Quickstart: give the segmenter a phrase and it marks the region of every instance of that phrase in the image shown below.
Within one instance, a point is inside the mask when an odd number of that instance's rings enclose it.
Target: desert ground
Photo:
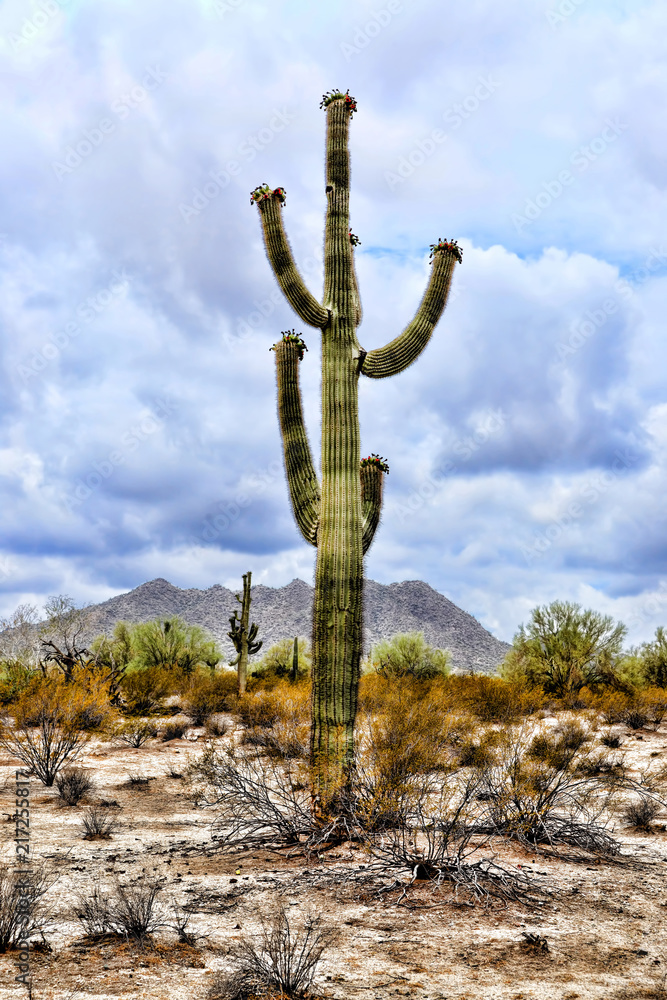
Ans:
[[[667,998],[667,835],[662,812],[650,833],[632,832],[620,817],[614,828],[623,850],[617,861],[567,860],[495,840],[483,850],[507,868],[529,875],[543,892],[525,902],[471,901],[427,880],[411,883],[408,871],[394,890],[380,894],[364,880],[364,850],[348,842],[314,856],[284,849],[225,850],[217,838],[214,811],[196,803],[184,778],[188,763],[200,755],[207,737],[203,729],[191,728],[183,738],[164,743],[154,739],[138,749],[91,740],[78,764],[91,770],[96,784],[87,801],[105,802],[119,824],[110,839],[85,840],[81,820],[85,801],[74,807],[63,806],[56,791],[31,778],[31,840],[34,862],[45,864],[56,880],[44,899],[49,914],[30,958],[33,1000],[114,1000],[125,996],[155,1000],[205,1000],[218,971],[231,968],[228,948],[243,935],[252,937],[280,897],[297,925],[303,914],[315,912],[340,929],[338,944],[321,959],[312,989],[313,997],[373,999],[407,996],[424,1000],[546,1000]],[[142,946],[120,939],[88,940],[72,909],[77,898],[91,894],[93,883],[130,885],[153,877],[165,881],[159,900],[168,925],[174,902],[191,916],[187,930],[197,938],[195,945],[179,942],[175,929],[164,927]],[[667,725],[655,731],[623,732],[624,747],[634,768],[667,761]],[[14,857],[14,773],[17,763],[5,753],[0,758],[5,862]],[[16,981],[18,953],[0,955],[0,999],[28,996],[28,990]],[[219,744],[234,738],[234,723],[230,732],[216,739]]]

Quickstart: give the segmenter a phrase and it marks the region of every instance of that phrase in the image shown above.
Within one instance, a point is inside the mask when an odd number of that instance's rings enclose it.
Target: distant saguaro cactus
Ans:
[[[404,371],[426,347],[446,303],[455,263],[462,256],[456,241],[440,241],[431,247],[432,269],[428,286],[414,318],[399,336],[382,348],[366,352],[355,335],[362,316],[352,249],[360,242],[349,229],[349,122],[357,107],[351,95],[337,91],[326,94],[321,102],[327,113],[324,295],[322,304],[308,291],[294,261],[281,218],[285,189],[261,185],[250,194],[260,213],[267,255],[283,294],[303,322],[322,331],[322,426],[321,449],[322,484],[320,489],[303,421],[298,370],[306,345],[292,330],[275,344],[279,411],[286,470],[294,516],[304,539],[317,548],[313,635],[311,759],[313,766],[316,810],[325,814],[346,782],[353,759],[353,737],[362,644],[363,557],[372,542],[380,518],[383,477],[389,467],[377,454],[361,460],[358,412],[358,383],[360,374],[380,379]]]
[[[251,599],[251,571],[243,575],[243,597],[236,595],[236,599],[242,606],[240,619],[238,609],[234,611],[229,620],[231,629],[227,634],[232,641],[237,652],[236,658],[229,663],[233,666],[238,664],[238,694],[244,694],[246,690],[248,660],[250,656],[259,651],[263,644],[263,640],[256,641],[258,630],[258,624],[249,624],[249,619]]]
[[[292,663],[290,675],[290,680],[295,683],[298,678],[299,665],[298,636],[294,638],[293,648]]]

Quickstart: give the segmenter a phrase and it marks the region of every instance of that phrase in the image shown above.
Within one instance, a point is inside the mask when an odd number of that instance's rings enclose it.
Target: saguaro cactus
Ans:
[[[361,321],[361,308],[352,250],[359,242],[349,228],[349,163],[348,138],[350,119],[358,106],[350,94],[336,91],[325,94],[321,105],[327,113],[324,293],[322,304],[308,290],[296,266],[282,223],[285,189],[261,185],[250,194],[259,211],[267,255],[283,293],[302,321],[322,331],[322,395],[321,484],[320,488],[304,426],[298,376],[306,344],[291,330],[275,345],[279,412],[286,470],[294,516],[304,539],[317,548],[313,633],[311,760],[313,764],[316,807],[324,813],[345,783],[353,758],[353,735],[362,644],[363,557],[372,542],[380,518],[383,478],[389,467],[377,454],[361,460],[358,412],[358,377],[380,378],[397,374],[409,366],[426,346],[446,304],[454,266],[462,255],[455,241],[440,241],[431,247],[432,269],[428,286],[413,321],[387,346],[367,352],[360,345],[355,332]]]
[[[298,637],[294,637],[293,648],[292,662],[290,674],[290,679],[292,682],[296,682],[298,678],[299,668],[299,660]]]
[[[262,640],[256,641],[258,630],[257,623],[249,624],[249,619],[251,599],[251,571],[243,575],[243,597],[236,595],[236,599],[242,605],[240,619],[238,609],[234,611],[229,620],[231,629],[227,634],[232,641],[237,652],[237,656],[230,665],[237,665],[238,685],[238,692],[241,696],[246,691],[248,662],[249,656],[259,651],[263,644]]]

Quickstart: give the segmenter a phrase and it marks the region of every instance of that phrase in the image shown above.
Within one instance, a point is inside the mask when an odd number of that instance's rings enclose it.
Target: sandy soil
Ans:
[[[80,817],[84,806],[62,807],[56,792],[31,779],[31,838],[35,857],[42,859],[60,875],[48,896],[52,917],[44,935],[51,949],[31,954],[34,1000],[142,998],[153,1000],[204,1000],[216,970],[228,968],[229,942],[258,930],[258,918],[281,895],[294,915],[316,910],[341,929],[340,943],[319,966],[315,986],[322,997],[371,999],[407,996],[427,1000],[574,1000],[578,998],[613,1000],[667,999],[667,835],[663,829],[646,836],[630,832],[620,819],[615,832],[624,847],[620,863],[570,862],[528,854],[502,843],[494,846],[499,860],[533,874],[540,884],[558,892],[533,905],[471,905],[427,884],[413,887],[409,905],[378,897],[340,874],[362,870],[363,853],[346,846],[309,861],[280,852],[254,851],[231,855],[212,849],[212,811],[194,807],[178,774],[202,751],[203,730],[191,730],[187,740],[153,741],[138,750],[91,742],[80,764],[93,770],[96,784],[92,799],[118,802],[118,829],[110,840],[84,841]],[[76,896],[90,892],[95,877],[112,881],[117,875],[124,884],[152,876],[165,878],[164,902],[178,901],[192,912],[190,930],[208,937],[195,948],[180,944],[170,929],[157,934],[155,947],[142,950],[121,941],[87,945],[71,906]],[[659,731],[625,735],[625,747],[636,767],[667,761],[667,727]],[[5,861],[13,857],[14,760],[0,757],[2,854]],[[26,989],[15,982],[17,954],[0,955],[0,1000],[28,995]],[[153,778],[142,791],[128,785],[129,773]],[[523,933],[546,937],[546,948],[528,943]],[[655,820],[659,829],[667,819],[665,813]]]

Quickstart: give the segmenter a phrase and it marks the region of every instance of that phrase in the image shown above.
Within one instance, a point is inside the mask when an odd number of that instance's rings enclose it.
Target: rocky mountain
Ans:
[[[430,645],[450,650],[455,669],[493,672],[510,647],[494,637],[474,618],[424,582],[412,581],[384,585],[367,580],[365,592],[365,650],[380,640],[401,632],[422,631]],[[178,615],[188,623],[203,626],[219,641],[226,657],[231,657],[233,650],[227,635],[229,617],[239,605],[235,599],[235,593],[219,585],[204,590],[179,588],[160,578],[90,608],[95,634],[111,632],[118,621],[142,622],[158,617]],[[257,622],[266,647],[285,637],[310,636],[313,588],[302,580],[296,579],[280,589],[259,585],[252,588],[251,620]]]

